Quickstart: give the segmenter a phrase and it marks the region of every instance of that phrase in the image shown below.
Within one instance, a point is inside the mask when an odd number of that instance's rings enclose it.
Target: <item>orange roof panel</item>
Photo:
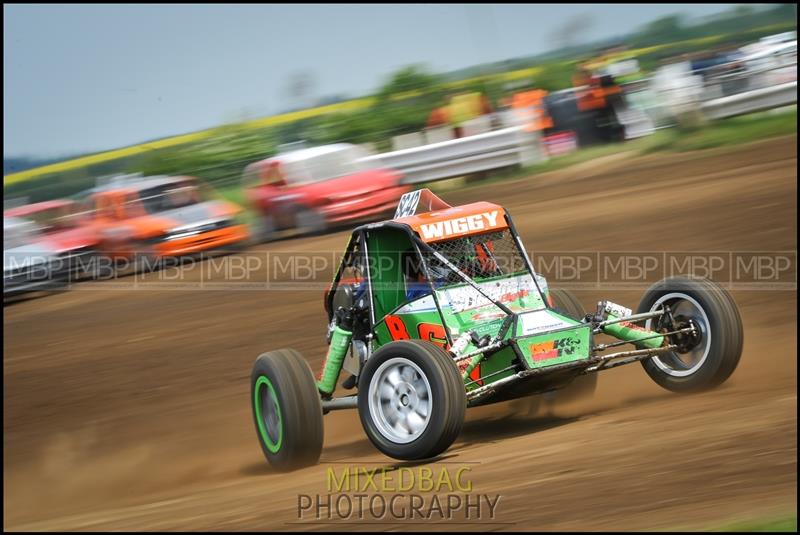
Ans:
[[[496,230],[504,229],[508,227],[505,217],[505,211],[501,206],[486,202],[478,202],[461,206],[398,218],[393,221],[409,225],[424,241],[429,243]]]

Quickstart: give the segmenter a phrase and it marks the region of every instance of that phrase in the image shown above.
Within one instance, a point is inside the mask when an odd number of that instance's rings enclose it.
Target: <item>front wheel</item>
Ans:
[[[645,370],[654,381],[664,388],[676,392],[690,392],[711,389],[721,384],[733,373],[740,359],[743,345],[743,327],[736,303],[726,290],[712,281],[705,279],[691,279],[683,277],[671,277],[658,282],[647,291],[640,302],[637,313],[652,311],[668,307],[674,319],[674,326],[665,326],[663,317],[647,320],[645,328],[664,332],[685,328],[692,325],[698,330],[696,335],[670,335],[667,342],[679,346],[675,351],[657,355],[642,361]]]
[[[419,340],[407,340],[388,343],[375,352],[367,361],[361,374],[358,395],[358,409],[363,428],[371,441],[381,452],[396,459],[413,460],[432,458],[443,452],[454,442],[461,430],[465,416],[466,398],[464,383],[456,365],[451,356],[438,346]]]
[[[299,352],[289,349],[263,353],[255,362],[251,376],[251,402],[258,439],[264,454],[271,466],[280,471],[288,471],[316,464],[321,454],[323,439],[323,419],[321,402],[312,371]]]

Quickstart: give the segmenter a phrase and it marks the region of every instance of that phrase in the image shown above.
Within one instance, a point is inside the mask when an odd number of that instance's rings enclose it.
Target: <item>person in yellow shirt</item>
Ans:
[[[492,108],[487,98],[479,92],[462,92],[451,96],[447,111],[448,120],[454,130],[454,137],[457,138],[463,137],[463,123],[480,116],[492,113]]]

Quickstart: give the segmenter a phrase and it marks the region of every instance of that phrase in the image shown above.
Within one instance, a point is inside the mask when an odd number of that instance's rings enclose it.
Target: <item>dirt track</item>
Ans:
[[[411,529],[414,521],[392,524],[321,524],[297,515],[298,494],[326,493],[326,468],[348,466],[397,466],[369,444],[353,411],[328,414],[322,464],[286,476],[270,472],[257,445],[248,402],[250,366],[259,352],[290,345],[301,351],[317,370],[324,347],[324,317],[319,286],[306,290],[165,289],[153,277],[78,284],[71,292],[15,303],[4,310],[4,528],[16,530],[360,529]],[[740,307],[745,327],[745,350],[737,372],[720,390],[693,396],[672,395],[652,383],[638,364],[603,372],[595,397],[530,419],[512,417],[503,405],[471,410],[462,436],[434,467],[469,466],[474,493],[500,495],[495,518],[463,524],[449,523],[450,529],[615,530],[706,528],[738,518],[797,511],[797,383],[796,290],[743,289],[732,292]],[[796,251],[797,139],[793,136],[732,149],[609,160],[513,182],[498,183],[443,195],[451,204],[488,199],[508,207],[530,251],[729,251]],[[278,243],[257,247],[257,251],[339,253],[345,244],[345,232]],[[592,288],[575,292],[588,309],[601,296],[633,306],[642,290]],[[200,280],[199,265],[185,271],[184,285]]]

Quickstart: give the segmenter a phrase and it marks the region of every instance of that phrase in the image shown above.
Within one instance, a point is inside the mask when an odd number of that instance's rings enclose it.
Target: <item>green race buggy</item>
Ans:
[[[596,309],[587,313],[571,292],[551,287],[535,272],[507,211],[486,201],[452,208],[426,189],[404,194],[393,219],[355,228],[324,301],[328,316],[328,350],[322,370],[316,379],[303,356],[290,348],[265,353],[257,358],[251,376],[251,401],[258,440],[269,463],[278,470],[292,470],[319,462],[323,441],[323,414],[333,410],[356,408],[367,436],[382,453],[402,461],[437,457],[455,441],[462,427],[466,408],[572,388],[581,381],[593,388],[597,372],[640,360],[647,374],[662,387],[675,392],[700,391],[718,386],[734,372],[742,353],[743,328],[736,304],[728,292],[714,282],[678,277],[663,279],[646,291],[635,312],[610,301],[600,301]],[[353,394],[333,396],[341,373],[347,376],[340,386]],[[603,333],[616,340],[602,344],[595,339]]]

